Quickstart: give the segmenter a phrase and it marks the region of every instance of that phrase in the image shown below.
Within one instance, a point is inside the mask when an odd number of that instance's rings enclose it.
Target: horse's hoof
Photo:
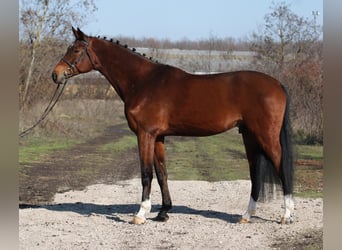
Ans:
[[[156,221],[161,222],[165,222],[169,220],[169,216],[165,213],[159,213],[157,217],[155,219]]]
[[[145,223],[146,221],[146,219],[138,216],[134,216],[134,217],[131,222],[131,224],[140,225]]]
[[[241,224],[245,224],[250,222],[248,219],[244,218],[240,218],[239,223]]]
[[[290,218],[288,218],[282,217],[280,223],[282,225],[288,225],[293,223],[293,220]]]

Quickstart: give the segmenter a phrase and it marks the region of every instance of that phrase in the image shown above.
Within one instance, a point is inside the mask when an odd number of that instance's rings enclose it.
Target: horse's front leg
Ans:
[[[168,221],[169,217],[167,213],[172,207],[172,204],[169,192],[167,180],[167,174],[165,162],[165,155],[164,136],[163,138],[162,136],[157,138],[155,145],[154,163],[156,174],[161,191],[162,197],[162,205],[161,209],[156,218],[157,221],[161,221],[163,222]]]
[[[142,192],[142,202],[140,208],[138,212],[134,217],[132,221],[133,224],[142,224],[146,222],[146,214],[150,212],[151,208],[151,201],[150,197],[151,189],[151,184],[153,176],[153,161],[154,153],[155,137],[145,132],[140,132],[138,135],[138,142],[141,170]]]

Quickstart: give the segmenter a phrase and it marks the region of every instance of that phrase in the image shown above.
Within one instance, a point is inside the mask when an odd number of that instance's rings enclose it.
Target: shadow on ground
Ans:
[[[44,208],[51,211],[66,212],[72,212],[77,213],[84,216],[97,215],[102,215],[106,216],[106,218],[114,220],[118,222],[126,222],[116,215],[119,214],[134,215],[138,211],[140,204],[129,204],[107,205],[101,205],[89,203],[76,202],[78,203],[65,203],[49,205],[40,205],[20,204],[19,207],[21,209],[34,208]],[[192,208],[188,206],[180,205],[174,205],[172,209],[169,211],[169,215],[172,216],[172,214],[179,214],[196,215],[201,216],[206,218],[222,220],[233,224],[238,223],[242,215],[236,214],[232,214],[211,210],[201,210]],[[278,223],[277,221],[265,219],[257,216],[253,216],[251,220],[254,223],[265,223],[267,222]],[[152,207],[152,212],[158,212],[162,206],[157,205]]]

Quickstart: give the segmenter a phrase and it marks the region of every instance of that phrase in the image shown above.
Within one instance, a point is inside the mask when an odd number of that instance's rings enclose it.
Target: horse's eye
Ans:
[[[81,51],[78,49],[74,49],[73,53],[74,52],[75,53],[79,53]]]

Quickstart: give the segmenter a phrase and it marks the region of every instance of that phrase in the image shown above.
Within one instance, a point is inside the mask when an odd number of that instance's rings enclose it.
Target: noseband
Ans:
[[[75,74],[74,73],[74,69],[76,68],[79,73],[80,71],[77,66],[77,65],[80,61],[84,55],[86,53],[94,69],[96,69],[95,63],[94,62],[92,58],[88,49],[89,42],[85,41],[82,41],[85,45],[80,56],[72,63],[71,63],[63,57],[61,60],[69,66],[69,67],[70,68],[66,69],[72,73],[69,75],[68,74],[65,70],[64,75],[67,78],[71,75]]]

